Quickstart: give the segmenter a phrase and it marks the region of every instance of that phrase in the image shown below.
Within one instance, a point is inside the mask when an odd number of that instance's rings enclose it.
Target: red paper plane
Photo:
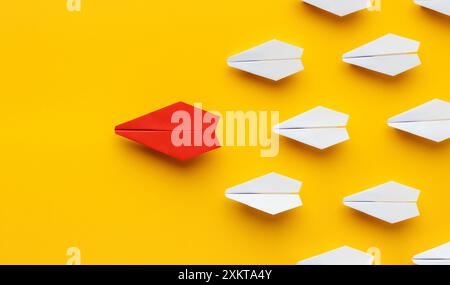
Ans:
[[[115,127],[116,134],[144,145],[150,148],[175,158],[182,160],[190,159],[201,154],[220,147],[215,131],[220,118],[213,114],[182,102],[179,102],[148,114]]]

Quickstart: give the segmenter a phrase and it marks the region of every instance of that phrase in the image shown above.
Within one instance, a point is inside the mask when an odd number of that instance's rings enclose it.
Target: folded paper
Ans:
[[[387,124],[392,127],[436,142],[442,142],[450,138],[450,103],[443,100],[435,99],[424,104],[389,119]]]
[[[343,55],[343,61],[351,64],[391,76],[395,76],[422,64],[417,53],[420,46],[419,42],[396,35],[392,34],[388,34],[367,44],[353,50]]]
[[[220,145],[216,137],[215,132],[219,117],[203,110],[182,102],[179,102],[148,114],[115,127],[115,133],[129,139],[172,157],[182,160],[190,159],[204,153],[220,147]]]
[[[314,6],[331,13],[342,17],[355,12],[366,9],[370,8],[370,0],[303,0],[303,2]]]
[[[349,117],[347,114],[342,113],[320,106],[299,115],[273,127],[273,132],[278,134],[303,143],[319,149],[324,149],[345,141],[350,139],[346,127]]]
[[[368,253],[346,246],[344,246],[325,253],[303,260],[297,263],[297,265],[372,265],[374,261],[374,257]]]
[[[439,246],[419,254],[414,256],[413,258],[413,262],[418,265],[450,265],[450,242],[447,243]]]
[[[301,71],[304,69],[301,59],[303,53],[303,49],[283,42],[278,40],[272,40],[256,47],[233,56],[228,59],[228,66],[266,78],[277,81]]]
[[[301,206],[302,202],[299,196],[299,191],[302,184],[301,182],[285,176],[275,173],[271,173],[230,188],[226,190],[225,196],[228,198],[273,215]]]
[[[344,205],[369,215],[393,224],[402,221],[418,216],[419,216],[419,211],[416,203],[420,194],[420,191],[411,187],[395,182],[389,182],[364,191],[344,198]]]

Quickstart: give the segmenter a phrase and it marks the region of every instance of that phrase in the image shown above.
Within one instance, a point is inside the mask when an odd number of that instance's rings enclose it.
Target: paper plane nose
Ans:
[[[141,144],[147,147],[180,160],[186,160],[220,147],[215,131],[220,118],[213,114],[182,102],[179,102],[124,123],[115,127],[116,134]]]

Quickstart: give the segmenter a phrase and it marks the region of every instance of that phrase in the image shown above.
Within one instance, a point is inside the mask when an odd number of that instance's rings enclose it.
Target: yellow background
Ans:
[[[3,1],[0,11],[1,101],[0,264],[64,264],[66,249],[71,246],[80,247],[82,264],[293,264],[302,259],[345,245],[364,250],[374,246],[381,249],[383,264],[410,264],[413,255],[450,240],[449,142],[438,144],[390,128],[385,124],[388,118],[434,98],[449,100],[450,18],[415,6],[411,0],[383,0],[381,12],[363,11],[341,19],[294,0],[160,1],[138,0],[117,1],[82,0],[82,12],[67,12],[65,1]],[[274,158],[260,158],[258,148],[224,147],[191,161],[181,163],[155,153],[115,135],[113,126],[180,100],[190,103],[201,102],[206,110],[279,110],[283,121],[320,104],[351,115],[349,129],[351,140],[324,151],[318,151],[286,139],[280,140],[280,154]],[[421,41],[422,66],[392,78],[351,66],[341,61],[340,55],[389,32]],[[304,181],[301,194],[305,206],[277,216],[270,216],[226,199],[223,194],[226,188],[273,171]],[[419,202],[421,216],[398,224],[391,225],[344,207],[341,198],[391,180],[423,190]],[[227,67],[227,57],[273,38],[279,39],[304,48],[305,71],[277,83],[251,76]]]

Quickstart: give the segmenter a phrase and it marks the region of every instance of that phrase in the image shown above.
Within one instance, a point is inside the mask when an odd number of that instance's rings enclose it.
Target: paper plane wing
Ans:
[[[392,181],[355,194],[349,196],[344,199],[345,202],[416,202],[420,194],[420,191],[411,187],[403,185],[399,183]]]
[[[301,182],[283,175],[274,172],[251,180],[236,186],[230,188],[225,192],[228,194],[290,194],[299,193],[302,184]]]
[[[388,125],[392,127],[415,135],[437,142],[442,142],[450,138],[450,120],[446,121],[430,121],[418,122],[396,123],[389,123]]]
[[[274,215],[278,214],[282,212],[287,211],[302,205],[299,195],[289,194],[228,194],[227,192],[226,197],[228,198],[246,205],[264,212]]]
[[[398,55],[394,55],[374,57],[367,57],[345,58],[342,60],[345,62],[354,65],[381,73],[391,76],[396,76],[421,64],[420,57],[416,54],[402,54]]]
[[[283,136],[297,141],[311,146],[322,150],[345,141],[349,140],[349,136],[347,130],[344,128],[314,128],[312,129],[274,129],[273,131],[278,134]]]
[[[311,258],[301,261],[296,264],[300,265],[372,265],[374,260],[373,256],[369,254],[353,248],[346,246],[344,246],[333,250]]]
[[[174,129],[179,124],[171,122],[173,114],[178,111],[184,111],[188,113],[194,119],[194,112],[196,109],[192,106],[183,102],[178,102],[176,103],[165,107],[158,110],[116,126],[116,130],[138,130],[169,131]],[[203,116],[206,111],[200,110],[200,111]]]
[[[418,107],[412,109],[397,116],[393,117],[388,120],[388,125],[397,129],[411,133],[437,142],[441,142],[450,138],[450,103],[439,99],[435,99]]]
[[[389,182],[364,191],[344,198],[344,205],[390,223],[395,223],[415,217],[420,215],[418,208],[416,203],[420,194],[419,190],[394,182]]]
[[[219,117],[190,105],[182,102],[179,102],[125,123],[116,126],[115,133],[129,139],[172,157],[182,160],[190,159],[201,154],[220,147],[220,145],[215,135],[215,130]],[[190,123],[185,121],[181,129],[179,121],[173,120],[176,114],[181,114],[190,119]],[[203,136],[206,131],[211,133],[211,141],[205,141]],[[188,143],[182,143],[175,140],[181,140]],[[209,120],[203,120],[207,115]]]
[[[421,265],[450,265],[450,242],[445,244],[444,244],[424,252],[414,256],[412,261],[416,264]]]
[[[416,4],[429,9],[439,12],[448,16],[450,16],[450,1],[448,0],[415,0]]]
[[[292,118],[282,123],[275,126],[274,129],[290,129],[309,128],[342,127],[346,126],[348,121],[349,117],[348,115],[331,109],[320,106],[317,107]]]
[[[303,53],[303,49],[287,43],[274,39],[258,46],[238,54],[229,58],[228,62],[258,61],[273,60],[281,60],[296,59],[300,59]]]
[[[347,15],[370,7],[370,2],[366,0],[336,0],[332,1],[328,0],[303,0],[303,2],[314,6],[331,13],[342,17]]]
[[[382,56],[391,55],[413,53],[417,53],[420,46],[420,42],[413,40],[400,36],[393,34],[388,34],[353,50],[343,55],[343,58],[366,57]]]
[[[273,80],[277,81],[301,71],[304,69],[301,60],[272,60],[268,61],[263,61],[241,62],[229,62],[228,64],[229,66],[249,73]]]
[[[413,122],[428,121],[433,121],[450,120],[450,103],[443,100],[438,99],[434,99],[426,103],[403,113],[393,117],[389,119],[389,123]]]
[[[228,65],[231,67],[257,75],[263,77],[277,81],[303,70],[303,65],[300,59],[303,53],[303,49],[277,40],[273,40],[233,56],[228,59]]]
[[[391,223],[391,224],[406,220],[420,215],[417,205],[414,203],[400,203],[378,202],[344,202],[344,206],[345,205],[359,211],[369,215],[385,221]]]
[[[298,193],[302,183],[301,182],[285,176],[275,173],[271,173],[266,175],[265,175],[228,189],[225,194],[227,198],[231,199],[257,209],[273,215],[301,206],[302,203]]]

